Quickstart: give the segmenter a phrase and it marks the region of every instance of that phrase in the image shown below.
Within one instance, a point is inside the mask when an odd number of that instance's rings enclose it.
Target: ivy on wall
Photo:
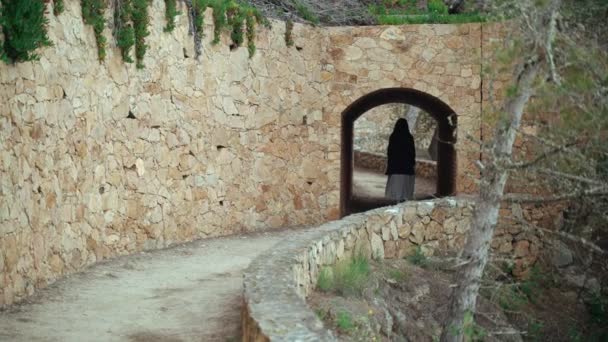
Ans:
[[[149,21],[148,10],[149,0],[133,0],[133,7],[131,16],[133,24],[135,39],[135,46],[136,64],[137,68],[144,68],[143,59],[148,46],[145,42],[145,38],[149,35],[148,27],[150,20]]]
[[[196,57],[200,55],[202,35],[203,37],[204,16],[205,10],[210,7],[213,11],[214,31],[214,37],[212,41],[214,45],[219,43],[222,31],[229,31],[232,43],[230,49],[242,46],[245,36],[247,37],[247,45],[250,58],[255,54],[256,49],[255,45],[256,29],[257,24],[261,24],[266,27],[270,27],[270,23],[256,8],[230,0],[194,0],[185,2],[189,6],[190,32],[194,37]]]
[[[57,16],[64,12],[65,7],[64,4],[64,0],[54,0],[53,5],[54,3],[53,12],[55,16]]]
[[[285,32],[285,38],[286,46],[290,47],[294,45],[294,41],[292,36],[294,24],[293,25],[293,21],[289,20],[285,22],[286,27]]]
[[[45,16],[46,3],[51,0],[0,0],[0,23],[4,39],[0,44],[0,58],[8,63],[32,60],[38,57],[35,50],[41,47],[52,45],[47,35],[48,20]],[[270,22],[254,7],[232,0],[183,0],[186,4],[190,21],[190,34],[194,36],[196,54],[197,58],[201,54],[205,10],[211,7],[213,11],[214,33],[212,44],[218,44],[224,31],[229,32],[232,43],[230,49],[242,46],[246,37],[249,56],[252,57],[255,53],[256,26],[260,24],[270,28]],[[136,62],[137,68],[144,68],[143,60],[147,49],[146,38],[150,33],[148,27],[150,23],[148,8],[152,0],[114,0],[114,29],[113,34],[124,61],[128,63]],[[107,40],[103,33],[106,25],[105,13],[107,0],[80,0],[84,24],[92,26],[95,36],[99,61],[103,61],[106,56]],[[175,18],[179,13],[177,9],[177,0],[164,0],[166,24],[163,31],[170,32],[175,29]],[[53,0],[53,13],[59,16],[65,9],[64,0]],[[135,60],[131,57],[131,50],[134,46]]]
[[[177,10],[177,5],[176,0],[165,0],[165,13],[166,25],[164,29],[164,32],[171,32],[174,30],[175,26],[175,18],[179,13]]]
[[[12,63],[35,60],[39,57],[35,52],[38,48],[52,45],[47,35],[47,31],[48,19],[45,17],[46,5],[43,0],[0,0],[0,22],[4,39],[1,45],[0,54],[0,58],[7,63]]]
[[[107,41],[103,33],[106,21],[104,17],[104,12],[106,7],[104,0],[81,0],[82,12],[84,23],[92,26],[94,31],[98,52],[98,59],[101,61],[105,60]]]
[[[134,62],[130,55],[130,52],[135,43],[135,35],[132,23],[131,24],[132,5],[131,0],[115,0],[114,17],[114,33],[117,45],[121,51],[121,55],[124,62],[130,63]]]

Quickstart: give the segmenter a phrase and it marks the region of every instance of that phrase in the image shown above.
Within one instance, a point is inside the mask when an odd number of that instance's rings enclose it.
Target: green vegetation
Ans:
[[[601,323],[608,324],[608,298],[602,297],[599,293],[595,293],[587,303],[587,307],[592,318],[595,323]]]
[[[289,20],[287,20],[286,23],[285,38],[286,46],[290,47],[294,45],[294,41],[292,36],[293,26],[294,26],[293,21]]]
[[[171,32],[174,30],[175,26],[175,18],[179,13],[177,10],[177,5],[176,0],[165,0],[165,13],[166,25],[164,28],[164,32]]]
[[[339,313],[338,311],[336,323],[339,329],[343,331],[343,332],[347,332],[353,329],[355,325],[351,316],[348,312],[344,311],[340,311]]]
[[[487,332],[475,322],[473,314],[469,311],[467,311],[464,316],[463,329],[463,334],[465,338],[465,341],[483,341],[487,334]]]
[[[261,24],[267,27],[271,27],[269,21],[255,8],[248,5],[236,2],[232,0],[194,0],[193,5],[194,13],[195,45],[200,46],[203,35],[204,15],[206,8],[212,8],[213,12],[214,28],[214,37],[211,44],[216,44],[220,42],[221,34],[225,29],[229,31],[233,48],[242,46],[246,34],[249,56],[252,57],[255,53],[256,49],[255,42],[256,34],[255,29],[257,24]]]
[[[486,20],[484,16],[476,12],[453,14],[448,14],[448,8],[442,0],[428,0],[426,12],[416,7],[416,1],[406,0],[400,0],[396,2],[388,0],[384,0],[381,5],[370,5],[369,10],[380,25],[426,24],[451,24],[477,22],[482,22]]]
[[[135,43],[135,33],[131,22],[132,8],[132,0],[124,0],[116,5],[114,14],[115,20],[115,28],[114,32],[116,36],[117,45],[121,51],[123,61],[132,64],[133,60],[130,56],[130,51]]]
[[[54,15],[57,16],[61,14],[65,10],[64,1],[65,0],[54,0],[54,4],[53,11]]]
[[[104,13],[106,6],[104,0],[81,0],[82,12],[84,22],[88,25],[91,25],[93,28],[98,49],[98,59],[102,62],[105,58],[107,41],[103,34],[106,21],[104,17]]]
[[[363,255],[359,255],[349,260],[342,261],[331,268],[325,268],[321,270],[317,283],[318,288],[326,292],[333,291],[343,296],[361,295],[367,284],[369,279],[370,271],[369,261]]]
[[[407,257],[407,260],[413,264],[417,266],[424,267],[428,264],[428,259],[424,254],[420,246],[418,246],[415,250],[413,254]]]
[[[406,280],[407,276],[407,275],[404,271],[396,269],[390,269],[389,272],[389,277],[396,281],[400,283]]]
[[[133,24],[135,43],[135,48],[136,64],[137,68],[144,68],[143,59],[148,46],[145,42],[145,38],[149,35],[148,27],[149,23],[148,8],[149,4],[149,0],[133,0],[133,6],[131,16]]]
[[[319,24],[320,20],[318,16],[309,8],[305,4],[301,2],[296,0],[294,2],[296,9],[297,13],[305,20],[310,22],[316,25]]]
[[[46,8],[45,4],[42,0],[34,1],[22,1],[0,0],[0,23],[4,37],[4,41],[0,50],[0,58],[7,63],[11,63],[35,60],[39,57],[35,52],[38,48],[52,45],[47,35],[47,28],[48,20],[44,15]]]
[[[227,24],[226,17],[226,9],[229,2],[219,0],[211,2],[211,7],[213,8],[214,30],[214,38],[211,44],[216,44],[220,42],[221,37],[221,33],[223,29]]]
[[[528,334],[531,341],[539,342],[545,340],[542,332],[544,325],[543,321],[533,320],[529,323],[529,330]]]

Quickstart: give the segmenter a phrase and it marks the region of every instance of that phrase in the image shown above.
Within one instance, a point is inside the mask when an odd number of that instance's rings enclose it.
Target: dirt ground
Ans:
[[[28,302],[13,306],[0,314],[0,341],[119,341],[144,342],[165,341],[169,342],[194,341],[235,341],[240,339],[240,317],[242,282],[242,272],[254,257],[271,247],[288,235],[288,231],[276,232],[203,240],[167,249],[118,258],[95,265],[82,272],[60,280],[48,288],[40,291]]]
[[[441,333],[441,326],[447,315],[450,295],[455,273],[440,271],[432,266],[430,270],[411,265],[407,260],[370,261],[371,271],[370,278],[362,288],[362,295],[340,295],[334,292],[315,291],[307,299],[308,303],[329,328],[334,330],[340,341],[404,341],[431,342],[437,340]],[[504,314],[496,307],[481,297],[478,304],[478,310],[491,318],[493,323],[483,318],[478,319],[479,328],[488,331],[497,329],[506,331],[512,329],[506,321]],[[340,327],[340,315],[346,315],[352,323],[349,328]],[[517,336],[510,336],[500,341],[521,341]],[[495,336],[483,336],[482,341],[496,341]]]
[[[360,212],[384,206],[395,204],[394,202],[389,200],[384,197],[385,188],[387,180],[387,176],[378,172],[361,168],[355,168],[353,175],[353,191],[352,208],[353,212]],[[416,200],[431,198],[435,192],[436,183],[435,179],[430,179],[417,177],[415,181],[415,187],[414,196]]]
[[[387,176],[383,174],[374,171],[361,168],[355,168],[353,175],[353,195],[359,197],[383,198],[387,180]],[[435,192],[435,180],[419,177],[417,177],[415,183],[415,190],[414,194],[416,198],[432,196]]]

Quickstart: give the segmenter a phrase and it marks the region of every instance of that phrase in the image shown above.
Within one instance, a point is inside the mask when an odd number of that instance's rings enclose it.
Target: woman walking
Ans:
[[[407,119],[399,118],[396,123],[393,131],[389,139],[387,155],[387,168],[386,173],[388,177],[385,193],[387,198],[400,202],[413,199],[415,180],[415,160],[416,156],[414,139],[409,130]]]

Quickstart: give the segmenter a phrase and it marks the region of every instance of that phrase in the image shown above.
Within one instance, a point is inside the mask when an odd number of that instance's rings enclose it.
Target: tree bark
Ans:
[[[504,109],[508,119],[499,123],[490,156],[491,164],[486,167],[481,176],[480,193],[474,211],[472,224],[462,256],[464,264],[458,282],[451,299],[448,317],[445,323],[441,338],[441,342],[459,342],[464,340],[463,327],[466,315],[474,312],[482,274],[488,260],[488,254],[497,221],[500,204],[507,178],[507,169],[503,162],[511,158],[516,133],[520,126],[524,108],[531,95],[533,82],[538,72],[539,66],[538,62],[525,63],[517,78],[516,84],[517,94],[507,101]]]

